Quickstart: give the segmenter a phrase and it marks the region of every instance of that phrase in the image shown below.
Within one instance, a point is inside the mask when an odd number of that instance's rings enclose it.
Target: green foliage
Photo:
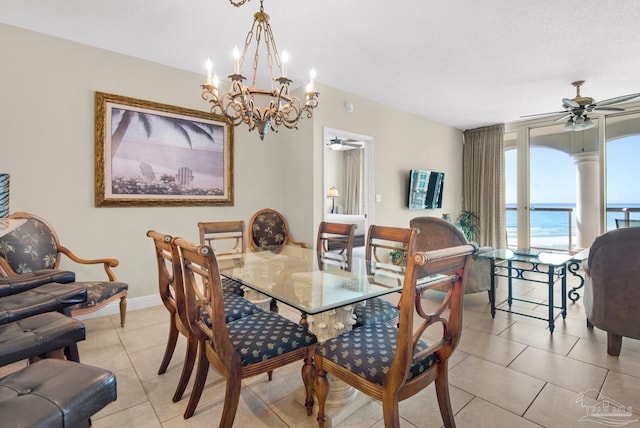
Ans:
[[[479,224],[478,226],[479,219],[478,215],[472,211],[466,210],[461,212],[456,219],[455,225],[462,231],[468,242],[477,241],[479,233]]]
[[[390,252],[391,262],[396,265],[404,265],[406,262],[406,252],[401,250],[402,249],[395,249]]]

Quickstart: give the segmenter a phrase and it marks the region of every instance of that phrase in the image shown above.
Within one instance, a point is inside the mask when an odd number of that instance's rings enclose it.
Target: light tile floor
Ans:
[[[463,337],[450,361],[449,376],[452,401],[457,427],[602,427],[604,420],[594,416],[588,421],[587,406],[599,404],[605,397],[633,410],[633,416],[622,417],[617,421],[632,427],[640,427],[640,341],[624,338],[621,355],[617,358],[606,355],[606,334],[598,329],[587,330],[582,303],[569,304],[567,320],[558,319],[554,334],[549,334],[546,321],[500,312],[492,320],[485,292],[465,296]],[[164,351],[168,328],[168,312],[161,306],[128,313],[126,328],[120,328],[117,315],[87,320],[87,340],[79,344],[81,359],[85,363],[107,368],[115,372],[118,384],[118,400],[93,417],[94,427],[207,427],[218,426],[224,394],[225,380],[211,369],[205,390],[195,415],[187,421],[182,416],[187,399],[172,404],[171,399],[182,365],[185,341],[181,338],[168,371],[161,376],[156,373]],[[272,382],[268,382],[266,375],[244,381],[235,427],[316,427],[315,416],[307,417],[303,408],[293,401],[292,392],[302,384],[299,373],[300,366],[294,364],[275,371]],[[401,403],[402,427],[442,427],[433,384],[419,394]],[[341,423],[340,427],[383,427],[381,405],[370,401]],[[533,299],[544,300],[547,292],[544,285],[519,284],[518,291]],[[524,304],[526,310],[545,316],[545,307]],[[280,313],[297,321],[297,313],[282,305]],[[436,306],[443,294],[434,292],[425,298]],[[507,287],[501,286],[498,293],[504,297]]]

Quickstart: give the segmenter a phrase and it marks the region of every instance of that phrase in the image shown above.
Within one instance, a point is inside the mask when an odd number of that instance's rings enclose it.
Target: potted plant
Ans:
[[[404,251],[400,249],[395,249],[390,252],[391,262],[396,265],[404,265],[406,261],[406,251]]]
[[[469,210],[464,210],[457,216],[455,224],[463,233],[468,242],[477,241],[479,233],[479,227],[478,223],[479,219],[478,215],[474,212]]]

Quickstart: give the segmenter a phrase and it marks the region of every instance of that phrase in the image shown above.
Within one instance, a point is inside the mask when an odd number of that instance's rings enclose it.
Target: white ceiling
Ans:
[[[640,91],[640,2],[636,0],[447,0],[265,0],[264,7],[269,14],[278,49],[289,53],[288,71],[296,86],[305,85],[310,68],[315,67],[319,82],[462,129],[518,120],[520,116],[561,110],[561,98],[574,98],[573,80],[586,80],[581,94],[600,100]],[[218,74],[224,77],[232,71],[231,51],[236,44],[241,48],[260,0],[251,0],[241,8],[235,8],[226,0],[1,0],[0,22],[203,74],[205,61],[210,56]],[[246,62],[243,73],[250,75]]]

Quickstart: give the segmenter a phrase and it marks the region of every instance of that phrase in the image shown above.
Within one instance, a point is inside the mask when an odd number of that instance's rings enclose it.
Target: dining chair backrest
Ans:
[[[616,228],[639,227],[640,227],[640,219],[615,219],[616,223]]]
[[[349,224],[325,222],[321,222],[318,228],[318,232],[316,244],[316,251],[319,269],[324,269],[330,266],[351,272],[352,262],[352,256],[353,240],[356,226],[353,224]]]
[[[383,270],[387,269],[394,270],[393,265],[400,266],[406,264],[407,258],[414,250],[418,230],[414,228],[404,228],[385,226],[371,225],[368,231],[365,249],[365,258],[367,262],[367,268],[370,274],[375,273],[376,270]],[[393,253],[397,255],[394,259]]]
[[[315,388],[319,401],[318,422],[322,428],[326,419],[325,407],[329,386],[327,379],[328,374],[381,401],[385,427],[400,427],[399,401],[409,398],[434,382],[441,414],[446,427],[455,427],[448,388],[447,373],[448,359],[458,345],[462,328],[462,307],[465,282],[464,278],[468,257],[478,250],[474,243],[427,252],[417,252],[408,256],[399,306],[400,314],[397,326],[382,322],[365,325],[316,346],[315,360],[317,372]],[[447,294],[437,309],[423,307],[422,294],[433,286],[447,286]],[[437,274],[443,275],[441,279],[419,284],[417,280],[425,275],[432,276]],[[434,340],[432,334],[439,334],[438,339]]]
[[[218,259],[237,256],[246,253],[245,232],[245,223],[242,219],[235,221],[198,222],[200,245],[207,245],[213,249]]]
[[[277,247],[281,247],[288,244],[297,245],[302,247],[306,247],[305,243],[296,241],[292,238],[287,221],[281,213],[272,209],[266,208],[255,213],[250,220],[248,224],[249,248],[254,249],[268,247],[272,248]]]

